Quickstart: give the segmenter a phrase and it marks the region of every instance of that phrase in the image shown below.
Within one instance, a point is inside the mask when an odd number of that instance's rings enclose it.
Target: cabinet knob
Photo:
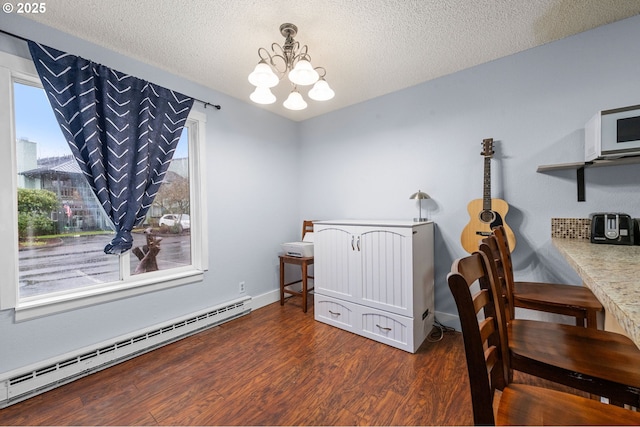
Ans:
[[[331,315],[336,316],[340,316],[341,314],[342,313],[333,312],[330,310],[328,310]]]
[[[387,332],[391,331],[393,329],[388,327],[383,327],[377,324],[376,325],[379,329],[384,331]]]

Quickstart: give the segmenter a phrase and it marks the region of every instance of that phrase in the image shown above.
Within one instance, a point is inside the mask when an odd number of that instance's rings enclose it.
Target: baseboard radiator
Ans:
[[[251,297],[245,297],[173,321],[105,342],[97,344],[92,348],[86,348],[74,353],[69,353],[56,360],[50,360],[39,365],[6,373],[0,381],[0,408],[8,406],[119,363],[130,359],[204,330],[249,313],[251,309]]]

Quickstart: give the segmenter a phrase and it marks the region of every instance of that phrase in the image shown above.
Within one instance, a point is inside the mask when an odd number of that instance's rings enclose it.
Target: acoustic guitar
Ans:
[[[491,199],[491,159],[494,153],[493,148],[493,138],[483,139],[483,150],[481,154],[484,156],[484,175],[483,198],[473,200],[468,204],[467,208],[470,218],[470,220],[463,230],[461,236],[461,242],[463,247],[467,252],[472,253],[478,250],[479,242],[486,236],[490,235],[494,226],[502,225],[505,229],[508,243],[511,251],[515,248],[516,243],[514,234],[504,220],[509,208],[508,204],[504,200],[500,199]]]

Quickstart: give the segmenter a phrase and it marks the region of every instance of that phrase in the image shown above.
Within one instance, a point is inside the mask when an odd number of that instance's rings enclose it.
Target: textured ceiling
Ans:
[[[313,65],[327,68],[326,79],[336,93],[335,99],[324,102],[309,101],[309,108],[301,111],[290,111],[281,106],[292,86],[283,80],[273,91],[279,99],[275,104],[260,107],[293,120],[299,121],[392,92],[640,13],[640,1],[635,0],[141,0],[55,0],[47,2],[47,13],[28,17],[57,29],[166,70],[246,102],[253,89],[246,78],[258,62],[257,49],[284,42],[278,28],[282,23],[291,22],[298,26],[297,41],[308,45]]]

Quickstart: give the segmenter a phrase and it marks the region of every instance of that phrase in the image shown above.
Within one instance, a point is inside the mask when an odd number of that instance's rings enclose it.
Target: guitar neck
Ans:
[[[490,170],[491,162],[491,157],[484,157],[484,172],[483,195],[483,210],[487,211],[491,210],[491,168]]]

